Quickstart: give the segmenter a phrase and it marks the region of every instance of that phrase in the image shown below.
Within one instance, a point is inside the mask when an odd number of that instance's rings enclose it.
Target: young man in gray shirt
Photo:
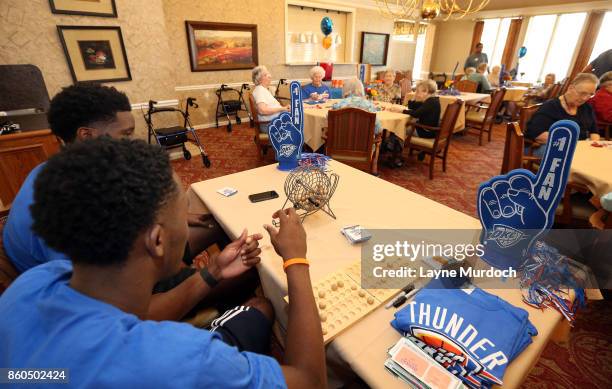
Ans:
[[[481,63],[488,63],[488,58],[486,54],[482,52],[483,48],[483,43],[478,43],[475,48],[475,51],[469,56],[467,58],[464,65],[464,70],[469,67],[477,68]]]

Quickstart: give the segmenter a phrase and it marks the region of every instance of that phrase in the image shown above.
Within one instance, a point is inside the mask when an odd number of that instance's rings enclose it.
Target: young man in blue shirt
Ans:
[[[49,122],[53,133],[66,144],[107,135],[114,138],[131,137],[135,127],[135,121],[131,111],[131,105],[126,95],[112,87],[90,84],[81,84],[65,88],[52,99],[48,115]],[[157,285],[155,291],[164,292],[156,294],[150,307],[150,318],[161,320],[179,320],[187,314],[199,303],[209,305],[216,304],[223,309],[244,301],[253,289],[257,278],[255,271],[248,272],[236,279],[227,280],[219,290],[212,294],[204,301],[200,301],[201,290],[192,288],[198,277],[194,269],[185,268],[176,276]],[[65,255],[50,248],[31,228],[32,220],[29,208],[33,201],[33,189],[34,181],[45,164],[41,164],[31,171],[26,179],[12,204],[9,216],[3,232],[3,243],[5,251],[17,270],[21,273],[37,265],[56,259],[68,259]],[[196,255],[216,241],[227,239],[218,224],[212,219],[205,220],[202,215],[189,214],[190,232],[185,256],[187,261],[191,259],[190,253]]]
[[[188,201],[179,179],[172,171],[168,157],[161,148],[140,141],[102,137],[72,144],[62,152],[50,158],[37,177],[32,208],[33,229],[51,248],[65,254],[70,260],[57,260],[35,267],[21,275],[0,298],[0,312],[9,313],[0,315],[0,366],[8,368],[69,368],[70,385],[81,387],[201,387],[248,388],[326,387],[326,375],[322,333],[306,260],[306,234],[294,209],[279,211],[280,229],[266,226],[275,250],[284,259],[290,302],[285,365],[281,366],[272,358],[244,350],[251,344],[255,350],[265,343],[256,331],[271,322],[257,307],[247,306],[228,312],[216,321],[211,332],[182,323],[147,320],[153,285],[179,270],[188,233]],[[250,268],[241,258],[248,245],[244,235],[238,243],[232,243],[199,274],[199,281],[208,292],[221,280],[241,274]]]

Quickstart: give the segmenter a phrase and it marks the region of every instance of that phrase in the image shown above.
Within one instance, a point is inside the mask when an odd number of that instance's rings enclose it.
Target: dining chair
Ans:
[[[413,127],[413,131],[410,131],[405,141],[405,146],[410,156],[413,150],[429,155],[429,178],[433,179],[434,164],[436,158],[442,159],[443,167],[443,172],[446,172],[448,150],[449,148],[455,126],[463,101],[459,99],[448,105],[441,121],[440,126],[436,127],[415,123]],[[417,128],[421,128],[427,130],[436,132],[436,138],[423,138],[413,135]]]
[[[380,145],[382,138],[380,134],[375,135],[375,129],[376,113],[372,113],[361,109],[351,107],[328,111],[328,125],[326,133],[326,153],[329,157],[357,168],[361,170],[365,170],[374,175],[378,175],[378,160]]]

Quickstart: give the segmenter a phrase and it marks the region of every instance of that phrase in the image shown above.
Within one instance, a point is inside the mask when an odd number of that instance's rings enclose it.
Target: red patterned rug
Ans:
[[[442,172],[441,162],[437,161],[433,180],[428,179],[428,165],[418,162],[415,156],[408,160],[403,168],[393,169],[381,166],[379,177],[472,216],[476,217],[476,191],[480,183],[500,172],[505,132],[505,126],[498,125],[494,127],[492,142],[479,147],[477,137],[469,135],[454,137],[449,150],[447,173]],[[524,384],[523,388],[612,388],[612,304],[608,301],[591,302],[579,316],[567,345],[549,344]],[[186,186],[192,183],[249,169],[273,162],[271,154],[265,162],[260,162],[253,139],[253,130],[244,125],[234,126],[233,132],[229,133],[224,128],[199,130],[198,133],[212,162],[211,169],[205,169],[199,156],[195,154],[190,161],[177,160],[172,163]]]

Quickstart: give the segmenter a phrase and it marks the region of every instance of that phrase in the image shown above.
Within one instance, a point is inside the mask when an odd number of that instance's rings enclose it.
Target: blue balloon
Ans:
[[[331,19],[328,17],[324,17],[321,21],[321,30],[325,36],[329,35],[332,31],[333,27],[333,23]]]
[[[524,46],[522,46],[519,50],[519,58],[523,58],[526,54],[527,52],[527,48]]]

